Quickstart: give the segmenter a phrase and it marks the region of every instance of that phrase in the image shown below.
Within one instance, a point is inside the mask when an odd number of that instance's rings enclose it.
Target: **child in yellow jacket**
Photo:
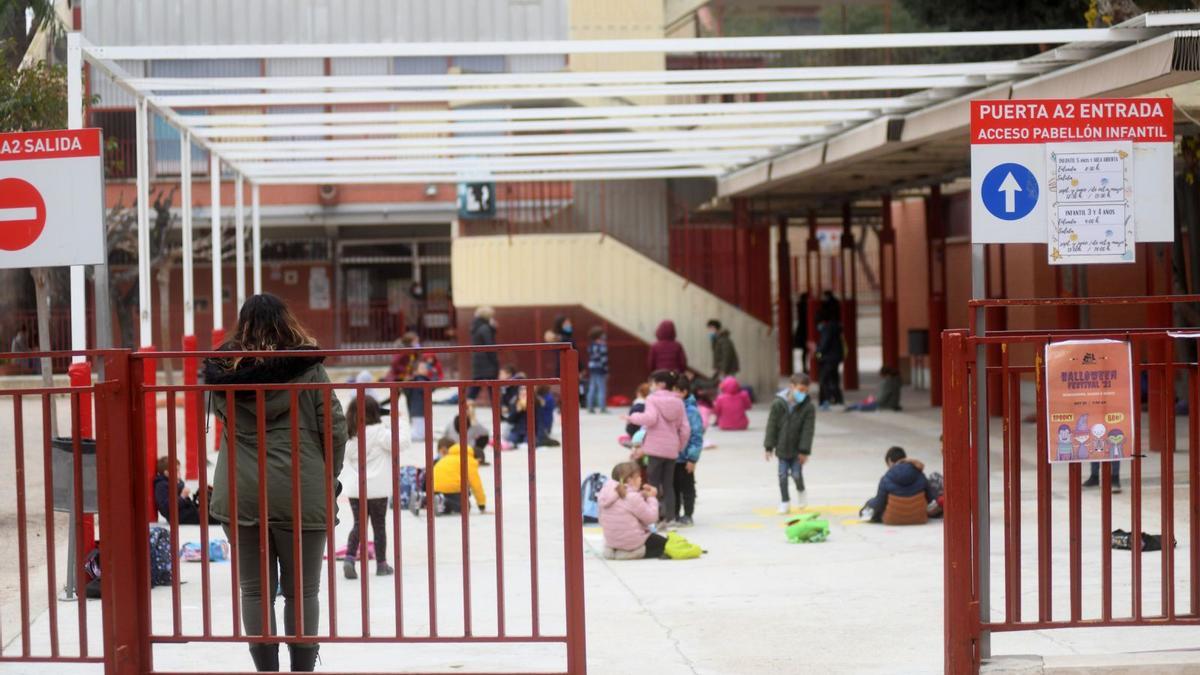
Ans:
[[[433,484],[436,497],[438,514],[461,513],[462,473],[462,455],[459,444],[452,444],[435,464],[433,468]],[[487,501],[479,471],[479,464],[472,452],[467,457],[467,477],[471,491],[480,512],[485,512]]]

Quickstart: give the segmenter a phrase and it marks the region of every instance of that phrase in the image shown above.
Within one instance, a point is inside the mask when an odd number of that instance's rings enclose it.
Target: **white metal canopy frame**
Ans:
[[[439,43],[176,45],[133,46],[92,45],[75,33],[68,43],[136,100],[138,233],[148,232],[148,115],[153,112],[181,132],[181,181],[190,194],[192,144],[210,152],[212,252],[220,257],[220,167],[231,169],[235,185],[237,300],[245,299],[244,190],[251,183],[251,238],[258,239],[260,185],[461,182],[465,180],[516,181],[610,180],[723,176],[755,162],[889,115],[909,112],[1000,83],[1037,76],[1160,34],[1169,21],[1159,26],[1146,19],[1136,26],[1092,29],[674,39]],[[574,71],[482,74],[201,77],[135,77],[117,62],[224,61],[232,59],[389,59],[433,57],[659,53],[796,52],[813,50],[922,49],[984,45],[1061,45],[1024,60],[923,64],[594,72]],[[152,344],[148,286],[144,285],[140,313],[143,344]],[[221,266],[213,265],[214,324],[220,330]],[[183,199],[184,246],[191,250],[191,199]],[[186,333],[194,329],[192,297],[184,297]],[[260,289],[261,269],[256,245],[252,259],[255,292]],[[148,261],[148,236],[139,236],[139,261]],[[70,68],[71,84],[81,91],[81,68]]]

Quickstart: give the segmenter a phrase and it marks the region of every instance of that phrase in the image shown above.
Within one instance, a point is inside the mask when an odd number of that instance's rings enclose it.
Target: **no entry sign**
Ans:
[[[79,129],[0,134],[0,269],[102,264],[106,260],[103,206],[102,144],[100,129]]]
[[[1172,241],[1174,233],[1173,192],[1173,110],[1170,98],[1113,99],[977,100],[971,103],[972,243],[1047,243],[1050,262],[1132,262],[1135,241]]]

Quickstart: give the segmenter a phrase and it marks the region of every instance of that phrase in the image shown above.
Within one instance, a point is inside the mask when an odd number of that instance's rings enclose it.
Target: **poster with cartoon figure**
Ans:
[[[1045,349],[1046,398],[1049,462],[1116,461],[1131,458],[1133,450],[1128,440],[1134,424],[1131,348],[1128,342],[1112,340],[1068,341],[1048,344]]]

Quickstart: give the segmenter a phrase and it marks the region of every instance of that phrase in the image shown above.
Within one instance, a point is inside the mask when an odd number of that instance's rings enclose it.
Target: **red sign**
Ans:
[[[41,194],[33,185],[19,178],[0,179],[0,250],[15,251],[26,248],[36,241],[43,231],[46,221],[46,208]]]
[[[101,130],[97,128],[84,129],[9,133],[0,137],[0,161],[65,158],[96,157],[101,156]]]
[[[971,102],[971,144],[1021,144],[1110,141],[1157,142],[1170,143],[1174,140],[1172,98],[1135,98],[1127,99],[975,100]]]

